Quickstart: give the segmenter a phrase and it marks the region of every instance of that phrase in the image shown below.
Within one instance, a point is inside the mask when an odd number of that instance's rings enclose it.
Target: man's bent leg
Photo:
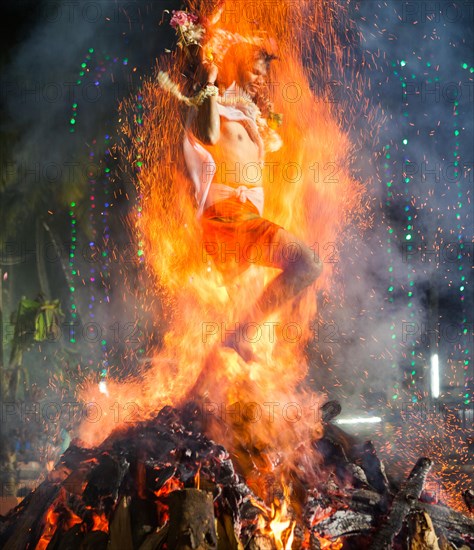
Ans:
[[[287,231],[281,228],[276,233],[267,254],[263,255],[261,265],[283,269],[281,273],[269,284],[257,301],[254,308],[255,322],[261,320],[290,300],[298,295],[319,277],[323,268],[323,264],[318,255],[303,242]]]
[[[281,273],[268,285],[254,305],[245,313],[240,323],[240,327],[246,327],[248,323],[259,323],[285,303],[298,295],[318,278],[322,271],[322,262],[313,250],[286,230],[279,227],[271,241],[264,243],[261,256],[256,263],[264,266],[282,269]],[[226,344],[234,349],[247,361],[254,359],[250,344],[246,343],[242,335],[237,334],[226,340]]]

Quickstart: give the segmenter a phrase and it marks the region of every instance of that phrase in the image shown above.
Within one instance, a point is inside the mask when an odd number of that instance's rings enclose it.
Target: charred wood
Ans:
[[[131,499],[130,506],[130,514],[133,544],[134,548],[138,548],[143,543],[147,536],[153,532],[158,527],[158,520],[156,506],[150,501],[136,497]]]
[[[81,549],[79,550],[105,550],[108,548],[108,544],[109,538],[108,534],[102,531],[92,531],[86,534],[82,542]]]
[[[338,416],[341,412],[342,408],[339,402],[335,400],[333,400],[325,403],[320,409],[322,421],[323,423],[327,423],[331,421]]]
[[[404,485],[397,494],[392,503],[391,509],[386,521],[379,530],[373,539],[370,548],[373,550],[384,550],[392,547],[392,542],[396,534],[401,530],[405,517],[413,508],[418,501],[422,491],[428,474],[432,465],[432,461],[427,458],[420,458],[415,465]]]
[[[216,521],[217,527],[218,550],[243,550],[243,547],[241,543],[237,538],[234,529],[234,524],[231,516],[227,514],[224,514]]]
[[[252,475],[247,484],[241,474],[242,462],[234,462],[224,447],[213,442],[199,431],[199,410],[191,403],[183,413],[168,406],[152,420],[116,430],[97,448],[86,450],[72,444],[46,480],[13,511],[0,519],[0,547],[14,549],[35,548],[39,541],[48,550],[126,550],[130,549],[147,550],[275,550],[276,543],[268,530],[260,530],[274,518],[271,498],[283,500],[277,468],[283,468],[290,496],[289,513],[296,522],[293,526],[293,550],[303,547],[317,550],[330,540],[339,539],[345,550],[368,548],[382,550],[393,547],[437,550],[435,536],[439,550],[453,550],[474,545],[474,521],[448,507],[419,501],[431,463],[430,459],[420,459],[393,500],[387,476],[371,442],[359,443],[335,426],[326,423],[324,438],[313,444],[325,461],[310,468],[286,468],[279,455],[267,447],[254,445],[242,451],[245,460],[249,459]],[[252,482],[268,496],[268,503],[257,497],[249,487]],[[464,492],[464,501],[472,510],[473,490]],[[336,412],[328,406],[326,419]],[[266,468],[259,470],[257,457]]]
[[[467,507],[470,512],[474,512],[474,490],[470,489],[463,492],[463,498],[465,503]]]
[[[374,519],[370,514],[364,514],[348,510],[338,510],[328,518],[315,525],[313,529],[317,534],[334,539],[339,537],[359,535],[369,531],[373,527]]]
[[[141,545],[138,550],[160,550],[166,540],[168,534],[169,526],[167,523],[166,525],[154,532],[150,534],[146,537],[144,541]]]
[[[361,466],[365,473],[369,484],[378,492],[385,495],[390,492],[388,479],[385,472],[385,468],[382,461],[378,457],[374,446],[371,441],[366,441],[363,446],[363,450],[361,458]]]
[[[115,510],[113,517],[110,523],[110,530],[108,550],[133,550],[134,548],[132,536],[130,513],[130,499],[123,496]]]
[[[75,525],[61,536],[60,541],[58,545],[57,550],[80,550],[85,536],[84,530],[81,525]]]
[[[324,427],[324,438],[341,447],[348,460],[352,462],[356,462],[356,457],[360,454],[356,451],[359,444],[359,440],[347,433],[336,425],[328,423]]]
[[[276,550],[275,546],[272,540],[268,537],[262,534],[256,534],[250,541],[248,545],[248,550]]]
[[[474,546],[474,520],[448,507],[440,505],[436,505],[418,502],[415,509],[427,512],[434,524],[436,530],[445,535],[448,540],[457,546],[461,546],[467,542]]]
[[[48,509],[56,498],[60,489],[58,485],[53,485],[49,483],[44,483],[37,488],[28,498],[28,502],[23,502],[15,509],[20,511],[14,522],[5,525],[6,529],[0,538],[0,546],[5,550],[23,550],[30,545],[35,543],[40,538],[45,522],[45,517]]]
[[[433,524],[430,517],[426,512],[414,510],[408,514],[406,518],[408,535],[407,546],[408,550],[440,550],[438,543],[438,539],[434,530]]]
[[[167,545],[170,550],[212,550],[217,549],[217,537],[215,529],[215,519],[212,494],[196,489],[187,489],[179,491],[173,491],[169,496],[169,508],[170,512],[169,529],[167,540]]]

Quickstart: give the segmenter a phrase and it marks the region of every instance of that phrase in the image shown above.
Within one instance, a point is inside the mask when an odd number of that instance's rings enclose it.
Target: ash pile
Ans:
[[[6,516],[0,518],[0,546],[7,550],[37,549],[42,550],[197,550],[224,550],[369,549],[452,550],[474,548],[474,519],[426,498],[424,487],[432,462],[424,456],[418,460],[405,482],[399,488],[390,483],[371,442],[355,443],[329,421],[338,413],[333,404],[322,409],[326,416],[325,435],[313,444],[320,456],[319,481],[308,483],[304,472],[292,471],[285,492],[275,478],[268,481],[279,487],[273,494],[271,503],[256,495],[246,483],[236,457],[231,457],[225,448],[204,435],[196,418],[196,410],[192,404],[180,410],[165,406],[154,419],[115,430],[98,448],[84,448],[74,441],[43,483]],[[470,490],[463,495],[469,510],[474,512],[474,492]]]

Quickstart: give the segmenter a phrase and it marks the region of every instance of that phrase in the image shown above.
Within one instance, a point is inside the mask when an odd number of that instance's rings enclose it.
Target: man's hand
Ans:
[[[218,68],[216,64],[208,61],[204,59],[201,62],[198,67],[197,73],[196,77],[198,82],[203,86],[207,84],[207,83],[214,84],[217,78],[218,72]]]
[[[207,79],[205,83],[209,83],[214,84],[217,78],[218,72],[218,68],[216,64],[212,62],[203,62],[203,68],[204,70],[207,75]]]

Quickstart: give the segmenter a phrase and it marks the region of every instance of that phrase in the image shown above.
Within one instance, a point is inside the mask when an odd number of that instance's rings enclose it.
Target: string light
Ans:
[[[404,60],[392,62],[393,77],[400,83],[405,100],[400,119],[403,135],[384,146],[385,210],[389,216],[397,211],[398,204],[403,206],[403,217],[399,219],[400,229],[394,230],[391,220],[387,225],[386,249],[388,275],[387,300],[399,312],[402,305],[402,295],[406,296],[404,319],[416,321],[417,317],[416,306],[418,302],[416,280],[418,271],[422,272],[425,268],[418,260],[419,246],[427,241],[421,224],[417,224],[418,208],[427,208],[435,194],[430,189],[426,197],[420,196],[420,189],[413,187],[413,170],[408,169],[412,164],[413,148],[417,146],[417,138],[420,134],[416,127],[416,120],[411,120],[416,113],[407,102],[407,82],[413,83],[418,91],[421,87],[416,85],[416,80],[422,81],[420,86],[439,83],[439,64],[425,63],[418,77],[413,66],[421,60],[418,56],[414,61]],[[466,327],[468,322],[466,308],[468,284],[463,265],[466,254],[464,221],[470,217],[465,207],[469,202],[469,190],[464,187],[461,171],[462,163],[460,148],[463,130],[459,125],[459,100],[453,102],[453,138],[449,159],[453,159],[453,178],[447,177],[447,191],[452,191],[452,181],[456,182],[456,194],[452,204],[446,204],[444,211],[437,214],[440,218],[452,216],[451,230],[446,231],[439,225],[436,230],[435,241],[438,253],[436,266],[439,274],[439,251],[451,244],[446,240],[451,236],[455,236],[457,245],[457,262],[444,262],[441,266],[446,279],[448,289],[457,286],[459,298],[459,307],[462,311],[462,325],[463,340],[455,347],[446,341],[442,353],[453,358],[462,355],[464,372],[464,390],[463,399],[465,406],[473,402],[472,364],[468,342],[472,336]],[[415,340],[400,342],[397,336],[397,323],[394,310],[390,331],[391,347],[394,353],[401,348],[405,363],[405,382],[414,403],[426,393],[417,383],[422,368],[426,360],[418,350],[423,342]],[[405,251],[403,273],[395,274],[394,250],[401,247]],[[400,385],[396,381],[393,385],[392,398],[396,401],[400,396]],[[395,170],[402,160],[405,170],[403,177],[399,178]],[[448,201],[453,195],[444,191],[443,200]],[[472,73],[467,63],[462,63],[462,69]],[[439,353],[435,348],[430,353]],[[397,366],[393,361],[392,368]]]
[[[70,294],[69,297],[69,309],[71,320],[71,324],[70,322],[68,337],[71,344],[76,344],[76,337],[75,328],[77,317],[77,307],[75,297],[75,281],[78,276],[78,273],[75,261],[77,245],[77,220],[75,208],[76,208],[76,202],[72,201],[69,205],[70,229],[70,240],[71,242],[69,252],[69,265],[70,271],[68,285]]]
[[[112,155],[110,149],[110,135],[106,133],[103,145],[96,139],[90,140],[89,157],[89,170],[87,174],[88,188],[88,230],[90,237],[88,244],[87,263],[87,272],[80,282],[89,289],[89,297],[87,307],[87,322],[83,330],[83,336],[88,344],[93,346],[99,343],[102,355],[100,375],[101,380],[105,380],[108,367],[108,344],[104,330],[96,321],[97,306],[110,303],[110,258],[109,249],[110,231],[108,219],[111,202],[109,194]],[[94,86],[99,87],[104,74],[112,69],[118,58],[113,58],[103,52],[100,57],[92,46],[81,63],[77,82],[78,86],[91,81]],[[69,121],[71,134],[75,131],[79,106],[76,99],[72,105],[72,113]],[[74,264],[75,244],[71,248],[70,264],[71,268],[71,275],[80,276]],[[71,233],[71,240],[74,244],[77,238],[77,220],[73,211],[73,217]],[[73,319],[77,319],[77,309],[76,304],[72,303],[71,307]],[[94,354],[90,353],[88,361],[90,367],[94,364]],[[71,300],[73,301],[74,286],[70,284]],[[76,342],[75,333],[71,338],[71,342]]]
[[[140,190],[137,197],[136,212],[136,218],[137,220],[136,229],[138,241],[138,247],[137,254],[139,262],[143,264],[145,260],[144,251],[144,239],[140,229],[140,220],[142,216],[142,207],[143,195]],[[139,92],[136,97],[136,110],[135,123],[140,126],[143,125],[143,96]],[[135,169],[138,175],[142,169],[143,163],[140,154],[135,163]]]

